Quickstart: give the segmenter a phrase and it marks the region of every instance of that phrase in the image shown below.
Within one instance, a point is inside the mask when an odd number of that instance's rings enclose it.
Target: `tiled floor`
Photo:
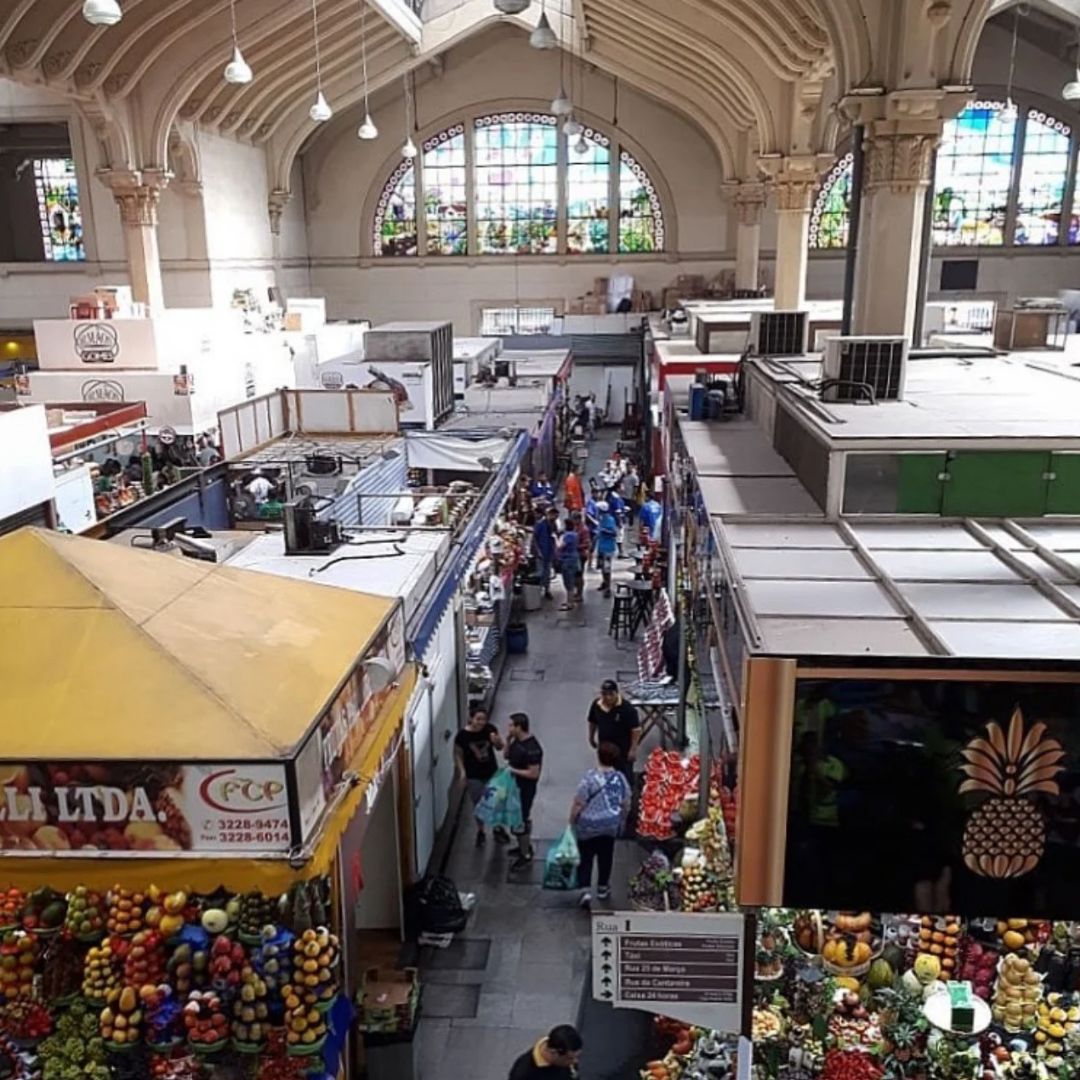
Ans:
[[[476,893],[477,905],[461,938],[478,944],[464,947],[474,963],[486,943],[491,943],[484,968],[449,967],[443,960],[424,968],[425,983],[476,987],[475,1015],[447,1016],[461,1000],[438,989],[433,1004],[440,1017],[422,1008],[416,1051],[419,1080],[505,1080],[514,1059],[556,1023],[580,1024],[587,1041],[581,1080],[609,1080],[637,1075],[626,1063],[633,1054],[644,1014],[615,1014],[609,1007],[590,1002],[590,918],[576,907],[578,893],[546,892],[539,887],[544,851],[565,827],[572,797],[580,776],[594,761],[587,739],[586,713],[602,679],[635,669],[637,643],[614,643],[607,633],[610,605],[596,590],[600,576],[589,574],[584,608],[570,616],[557,612],[562,587],[554,586],[557,600],[528,617],[529,643],[528,654],[509,658],[495,704],[494,722],[504,731],[509,712],[526,711],[545,752],[543,775],[533,814],[537,853],[530,873],[509,875],[507,850],[492,843],[476,849],[470,821],[464,815],[446,870],[461,890]],[[622,886],[638,860],[635,844],[619,843],[614,878],[614,907],[623,903]],[[593,455],[593,472],[613,446],[614,434],[599,441]]]

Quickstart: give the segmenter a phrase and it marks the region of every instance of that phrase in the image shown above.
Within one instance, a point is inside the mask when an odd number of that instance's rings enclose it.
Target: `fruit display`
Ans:
[[[705,912],[718,910],[725,895],[725,884],[721,877],[709,866],[702,852],[695,848],[688,847],[683,849],[679,864],[673,872],[679,887],[680,910],[688,912]]]
[[[136,933],[132,938],[124,960],[124,980],[126,985],[140,987],[149,984],[156,984],[163,978],[165,971],[165,951],[161,935],[155,930],[144,930]]]
[[[1008,953],[1002,958],[998,970],[998,979],[991,1007],[993,1018],[1009,1032],[1025,1031],[1035,1027],[1039,1001],[1042,993],[1042,978],[1034,969],[1029,960],[1015,953]]]
[[[839,912],[827,922],[821,953],[826,969],[839,974],[862,973],[868,970],[871,961],[879,950],[880,942],[875,938],[872,915],[868,912],[850,913]]]
[[[654,911],[677,910],[679,905],[679,891],[675,881],[670,861],[662,852],[656,851],[649,855],[642,864],[638,872],[629,879],[629,897],[633,906],[638,909]]]
[[[98,1014],[82,1001],[59,1013],[53,1033],[40,1044],[37,1053],[42,1072],[42,1080],[111,1080],[111,1074],[105,1063],[105,1047],[100,1035]]]
[[[68,905],[64,925],[65,931],[73,936],[82,940],[100,939],[105,927],[105,908],[102,896],[79,884],[73,891],[68,900]]]
[[[35,932],[40,935],[59,932],[65,924],[67,908],[64,896],[46,887],[34,891],[27,899],[22,913],[21,924],[23,929]]]
[[[276,903],[273,899],[266,897],[259,891],[246,893],[239,898],[238,929],[240,940],[248,944],[257,944],[261,939],[263,927],[274,922],[276,911]]]
[[[147,894],[147,906],[143,920],[146,927],[157,930],[167,942],[183,928],[185,921],[184,913],[188,902],[188,895],[181,891],[166,894],[152,885]]]
[[[755,953],[755,975],[758,980],[775,980],[783,974],[785,957],[789,948],[788,932],[782,914],[775,909],[766,909],[761,914],[757,922],[757,933]]]
[[[248,1047],[257,1047],[263,1043],[268,1033],[269,1010],[267,1000],[268,988],[262,977],[248,964],[241,970],[241,981],[238,994],[233,1003],[233,1013],[232,1034],[235,1041]]]
[[[670,839],[676,835],[676,823],[680,817],[693,821],[698,815],[698,795],[700,760],[697,754],[687,755],[655,748],[650,754],[646,762],[637,830],[639,836],[659,840]],[[721,805],[721,820],[724,820],[719,764],[714,764],[711,780],[710,803]],[[734,804],[726,815],[734,822]],[[734,835],[729,828],[728,835]]]
[[[268,924],[263,928],[261,936],[262,941],[254,960],[256,970],[263,978],[271,996],[280,999],[280,990],[291,982],[292,974],[293,935],[289,931],[281,930],[272,924]]]
[[[986,1001],[991,999],[997,974],[997,966],[1000,956],[995,950],[975,940],[970,940],[965,947],[959,968],[957,978],[962,981],[971,982],[974,995]]]
[[[97,946],[89,947],[85,958],[82,990],[83,996],[91,1001],[104,1002],[113,989],[119,989],[121,960],[108,940]]]
[[[1080,1032],[1080,993],[1050,992],[1038,1006],[1034,1038],[1038,1048],[1039,1056],[1045,1060],[1048,1068],[1057,1070],[1062,1066],[1067,1043],[1075,1045],[1077,1036]]]
[[[998,920],[995,925],[995,931],[1004,949],[1013,952],[1021,951],[1041,940],[1046,940],[1050,932],[1050,924],[1043,922],[1021,918],[1012,918],[1007,920]]]
[[[328,1002],[338,993],[335,973],[340,953],[338,938],[325,927],[305,930],[294,942],[293,973],[293,986],[315,994],[319,1002]]]
[[[42,976],[41,993],[44,1000],[51,1002],[64,1001],[81,992],[83,973],[83,962],[82,947],[75,940],[65,936],[57,936],[47,942],[41,961]]]
[[[168,982],[157,985],[143,985],[139,992],[145,1018],[144,1025],[147,1043],[153,1047],[168,1048],[181,1039],[182,1019],[182,1010],[180,1000]]]
[[[223,1048],[229,1036],[230,1027],[220,997],[212,990],[192,990],[183,1009],[183,1021],[189,1043],[196,1051],[203,1052],[212,1051]]]
[[[29,1000],[17,1000],[8,1002],[0,1007],[0,1032],[20,1042],[34,1042],[44,1038],[52,1032],[53,1022],[50,1012],[41,1002]]]
[[[781,1018],[776,1011],[770,1008],[757,1008],[753,1010],[752,1023],[752,1038],[755,1043],[778,1037],[782,1031],[783,1025]]]
[[[147,898],[141,893],[129,891],[118,885],[108,892],[108,911],[105,925],[108,932],[123,937],[135,933],[144,928],[144,913],[143,906]]]
[[[285,1024],[287,1032],[287,1042],[291,1048],[308,1048],[320,1043],[327,1033],[324,1013],[317,1009],[317,994],[300,986],[289,985],[283,988],[283,994],[285,1001]]]
[[[6,1001],[28,997],[32,993],[35,968],[38,957],[38,948],[36,940],[32,935],[22,931],[7,931],[0,943],[0,995]]]
[[[920,928],[918,934],[918,955],[928,954],[939,958],[944,980],[954,978],[958,967],[960,941],[963,929],[957,916],[948,915],[937,918],[925,915],[920,921]]]
[[[813,910],[805,910],[798,913],[795,917],[792,927],[792,936],[796,945],[810,956],[819,955],[824,944],[825,938],[824,922],[820,912]]]
[[[0,929],[12,929],[20,925],[26,902],[26,896],[21,890],[15,887],[11,887],[1,894],[0,905]]]
[[[877,1044],[881,1038],[876,1015],[870,1012],[857,993],[849,990],[839,990],[835,1005],[828,1023],[828,1034],[836,1046],[845,1049],[857,1049],[871,1047]]]
[[[142,1036],[143,1011],[138,993],[132,986],[125,986],[121,989],[114,989],[108,993],[105,1007],[99,1012],[100,1035],[107,1045],[124,1048],[138,1043]]]

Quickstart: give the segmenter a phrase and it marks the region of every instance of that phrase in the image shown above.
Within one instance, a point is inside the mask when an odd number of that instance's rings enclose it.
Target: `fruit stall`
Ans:
[[[372,808],[393,804],[393,773],[404,709],[416,678],[401,652],[400,603],[248,572],[172,560],[76,538],[25,530],[0,539],[0,622],[8,643],[0,717],[6,739],[0,786],[0,1077],[48,1080],[243,1077],[261,1080],[330,1075],[348,1067],[362,962],[351,926],[365,886],[358,864],[346,865],[376,821]],[[384,867],[367,884],[399,879]]]

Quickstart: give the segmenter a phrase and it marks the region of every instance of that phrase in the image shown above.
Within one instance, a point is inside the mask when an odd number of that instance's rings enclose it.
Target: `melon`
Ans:
[[[204,911],[201,921],[203,928],[207,933],[214,934],[221,934],[228,928],[229,922],[229,917],[225,910],[217,908],[211,908]]]
[[[908,993],[912,995],[921,995],[923,990],[922,984],[919,979],[914,970],[910,969],[905,971],[901,979],[901,987]]]
[[[940,959],[935,955],[927,953],[917,955],[914,966],[914,971],[920,982],[924,985],[931,983],[939,978],[941,971]]]
[[[882,958],[878,958],[871,965],[867,979],[869,985],[872,990],[877,990],[891,987],[895,978],[895,974],[889,962]]]

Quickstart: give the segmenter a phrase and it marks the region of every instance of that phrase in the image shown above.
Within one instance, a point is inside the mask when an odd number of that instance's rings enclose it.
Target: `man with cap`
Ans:
[[[621,758],[618,766],[633,790],[633,766],[641,736],[640,720],[637,709],[623,698],[615,681],[609,679],[602,683],[599,697],[593,701],[588,713],[589,739],[590,745],[595,749],[602,743],[611,743],[620,750]]]

